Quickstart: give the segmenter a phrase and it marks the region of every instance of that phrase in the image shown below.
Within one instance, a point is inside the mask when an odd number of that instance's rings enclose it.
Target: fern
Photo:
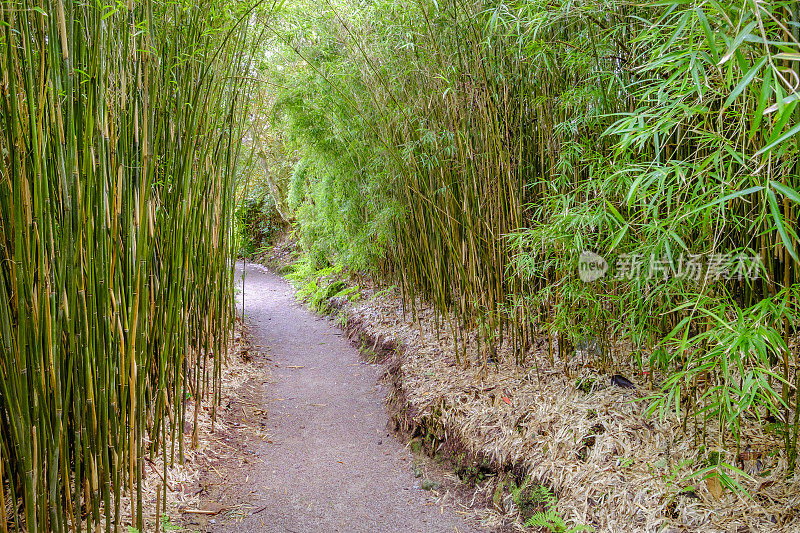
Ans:
[[[545,510],[537,512],[525,522],[525,527],[537,527],[544,528],[553,533],[574,533],[594,531],[593,527],[581,524],[570,527],[558,512],[556,508],[557,502],[556,496],[552,493],[548,487],[540,485],[526,494],[524,492],[530,482],[527,479],[522,485],[518,486],[512,484],[511,490],[513,499],[518,508],[525,503],[523,497],[528,504],[536,502],[543,504]]]
[[[567,525],[558,513],[553,506],[548,506],[544,512],[538,512],[529,519],[525,524],[526,527],[541,527],[546,528],[550,531],[556,533],[561,533],[567,531]]]

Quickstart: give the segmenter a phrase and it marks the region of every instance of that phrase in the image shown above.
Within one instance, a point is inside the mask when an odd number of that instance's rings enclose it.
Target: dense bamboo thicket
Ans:
[[[232,217],[233,171],[239,150],[248,84],[239,77],[248,71],[252,6],[226,1],[161,2],[157,0],[103,3],[54,0],[3,0],[0,4],[0,260],[0,339],[0,530],[59,531],[103,528],[109,532],[122,523],[152,530],[155,524],[143,525],[141,484],[145,458],[161,454],[165,464],[181,460],[186,404],[218,398],[219,368],[232,322]],[[130,502],[130,514],[122,515],[122,501]]]
[[[719,446],[738,446],[738,427],[744,418],[764,420],[783,443],[792,465],[797,451],[800,378],[795,326],[798,307],[797,232],[800,58],[798,2],[687,2],[675,0],[646,4],[606,1],[418,1],[410,2],[328,2],[291,11],[276,33],[276,55],[285,61],[270,73],[280,92],[274,121],[304,157],[296,168],[288,194],[309,259],[317,263],[340,262],[377,273],[401,286],[412,305],[418,295],[435,304],[445,326],[457,333],[478,330],[489,362],[503,352],[522,365],[562,365],[568,375],[586,365],[608,371],[643,371],[654,387],[651,411],[702,427],[709,422],[721,428]],[[581,280],[579,270],[584,251],[605,257],[610,271],[592,283]]]

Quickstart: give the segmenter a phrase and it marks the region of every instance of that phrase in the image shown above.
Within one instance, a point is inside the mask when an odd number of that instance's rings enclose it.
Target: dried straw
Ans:
[[[528,361],[535,361],[539,367],[518,367],[508,353],[500,355],[497,367],[478,356],[474,339],[468,343],[469,368],[456,365],[453,340],[447,331],[436,332],[432,308],[419,301],[417,321],[403,315],[400,295],[395,291],[370,300],[371,289],[361,289],[366,299],[342,309],[351,323],[359,323],[366,336],[402,347],[399,377],[409,410],[418,424],[439,426],[448,439],[456,439],[476,457],[489,457],[496,471],[522,469],[533,481],[550,487],[558,497],[557,510],[568,523],[590,525],[598,531],[787,531],[800,530],[800,486],[795,478],[787,479],[787,460],[775,435],[766,433],[757,421],[743,423],[740,456],[720,451],[719,433],[713,425],[706,426],[706,452],[701,455],[700,437],[691,426],[684,431],[678,419],[645,418],[647,384],[628,368],[626,376],[637,384],[637,391],[610,386],[610,377],[582,367],[579,376],[596,380],[588,393],[576,386],[576,379],[566,377],[563,363],[548,364],[545,352],[527,354]],[[752,498],[729,491],[717,492],[717,485],[691,475],[707,464],[707,454],[713,449],[722,452],[722,461],[740,466],[753,477],[734,476]],[[500,506],[492,510],[481,509],[474,511],[491,525],[499,525],[518,513],[508,493]],[[494,490],[486,484],[476,487],[476,494]]]

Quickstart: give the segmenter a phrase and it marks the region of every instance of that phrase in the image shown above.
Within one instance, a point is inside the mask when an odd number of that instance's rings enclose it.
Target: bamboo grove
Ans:
[[[59,0],[3,0],[0,4],[0,210],[0,328],[2,343],[0,370],[0,530],[53,531],[114,530],[123,523],[152,531],[156,525],[143,523],[142,480],[145,461],[161,454],[165,465],[182,460],[184,425],[188,405],[207,399],[214,404],[219,396],[219,371],[232,321],[232,204],[234,176],[250,84],[240,78],[250,67],[253,7],[238,2],[178,1],[75,2]]]
[[[799,289],[797,272],[798,156],[800,64],[798,2],[734,2],[667,0],[647,4],[609,1],[417,1],[358,4],[330,1],[291,10],[274,34],[276,55],[284,61],[269,73],[279,90],[272,123],[301,155],[288,194],[306,254],[314,263],[342,262],[400,285],[412,307],[419,296],[435,304],[444,326],[459,336],[476,330],[488,362],[501,353],[527,366],[550,364],[573,376],[586,367],[648,375],[654,391],[648,402],[652,414],[679,417],[703,436],[706,424],[715,424],[721,448],[737,447],[741,420],[754,418],[772,426],[793,466],[797,455],[800,378],[796,331]],[[606,258],[609,274],[588,284],[578,276],[583,252]],[[699,266],[701,276],[686,276],[685,266]],[[633,259],[647,263],[630,272]]]

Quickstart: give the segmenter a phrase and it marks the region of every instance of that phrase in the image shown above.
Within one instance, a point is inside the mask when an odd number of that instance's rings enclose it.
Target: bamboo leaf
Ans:
[[[783,134],[771,141],[765,146],[758,151],[755,155],[756,156],[762,155],[770,152],[776,147],[785,141],[791,138],[800,133],[800,122]],[[790,115],[790,113],[785,113],[786,116]]]
[[[622,227],[617,233],[611,244],[609,248],[609,252],[613,251],[623,238],[624,238],[628,231],[630,226],[626,222]]]
[[[728,108],[747,87],[753,79],[760,71],[766,63],[768,59],[767,57],[762,57],[756,64],[751,67],[747,73],[737,85],[728,97],[723,105],[723,109]]]
[[[625,220],[624,219],[617,209],[608,200],[604,200],[607,207],[614,217],[619,223],[624,225],[625,224]]]
[[[780,109],[784,109],[786,106],[800,99],[800,94],[796,93],[792,93],[778,102],[763,110],[761,114],[770,114]]]
[[[727,62],[738,50],[740,46],[744,43],[746,39],[753,37],[751,33],[757,24],[757,21],[752,21],[744,27],[734,39],[729,48],[727,53],[721,58],[718,64],[720,66]]]
[[[777,191],[790,199],[794,202],[800,204],[800,194],[792,188],[779,182],[774,181],[770,180],[769,185]]]
[[[723,204],[731,200],[751,195],[764,189],[764,186],[754,186],[746,189],[729,194],[705,204],[689,212],[686,216],[699,212],[704,211],[716,205]]]
[[[772,57],[777,60],[800,61],[800,53],[792,53],[782,52],[777,54]]]
[[[712,31],[704,11],[699,5],[696,9],[697,14],[704,32],[706,38],[706,42],[709,47],[714,64],[718,64],[720,60],[718,50],[716,46],[716,42],[715,33]]]
[[[759,98],[759,102],[755,113],[753,119],[748,137],[750,140],[754,137],[760,126],[763,118],[764,111],[772,93],[772,71],[770,68],[765,75],[762,84],[761,92]]]
[[[789,237],[784,226],[783,216],[780,212],[774,192],[770,189],[766,190],[771,213],[777,230],[786,249],[795,260],[798,261],[798,257],[794,248],[793,242]]]

